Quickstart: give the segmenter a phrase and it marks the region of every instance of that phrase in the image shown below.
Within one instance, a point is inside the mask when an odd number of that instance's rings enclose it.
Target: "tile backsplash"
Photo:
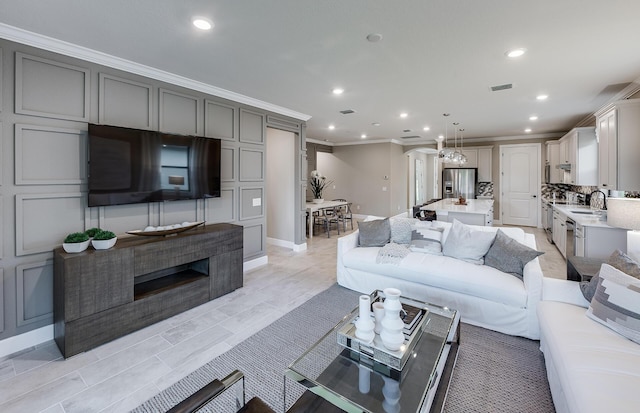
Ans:
[[[477,184],[477,196],[492,196],[494,195],[494,191],[493,184],[492,182],[481,182]]]

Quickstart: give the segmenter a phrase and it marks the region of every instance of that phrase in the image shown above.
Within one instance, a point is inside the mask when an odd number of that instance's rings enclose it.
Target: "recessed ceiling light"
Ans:
[[[405,118],[409,116],[408,115],[407,113],[401,113],[400,116],[401,118]]]
[[[370,42],[375,43],[380,41],[384,37],[380,34],[376,33],[370,33],[372,34],[367,35],[366,39]]]
[[[533,121],[538,120],[538,116],[532,115],[534,116],[530,116],[529,119],[529,120]]]
[[[506,52],[505,55],[510,58],[514,58],[519,57],[525,54],[526,50],[527,49],[521,48],[516,48],[518,49],[513,49]]]
[[[423,131],[429,131],[430,129],[430,127],[426,126],[423,128]]]
[[[375,123],[372,123],[372,127],[373,126],[377,127],[381,125],[381,124],[377,122],[373,122]]]
[[[532,130],[531,128],[527,128],[523,131],[526,133],[530,133]]]
[[[344,89],[340,88],[334,88],[332,91],[333,94],[336,95],[341,95],[344,91]]]
[[[197,28],[201,30],[209,30],[213,27],[213,23],[208,19],[203,17],[194,17],[192,21],[192,24]]]
[[[363,139],[364,139],[368,136],[366,134],[362,134],[361,137]]]
[[[548,95],[542,94],[536,97],[537,100],[546,100],[548,97]]]
[[[335,129],[335,125],[332,124],[328,126],[329,131],[330,130],[334,130]]]

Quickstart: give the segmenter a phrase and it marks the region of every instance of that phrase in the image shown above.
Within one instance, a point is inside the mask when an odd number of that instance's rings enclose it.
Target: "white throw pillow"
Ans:
[[[442,255],[442,241],[444,230],[442,227],[435,227],[431,225],[426,225],[424,223],[413,225],[411,233],[411,239],[410,250],[413,252],[418,252],[436,255]]]
[[[484,264],[484,257],[491,246],[495,238],[495,232],[476,231],[459,221],[454,219],[450,232],[443,246],[443,255],[480,265]]]
[[[399,244],[410,244],[412,237],[412,228],[415,223],[420,221],[416,219],[412,218],[400,217],[390,217],[391,235],[391,242]]]

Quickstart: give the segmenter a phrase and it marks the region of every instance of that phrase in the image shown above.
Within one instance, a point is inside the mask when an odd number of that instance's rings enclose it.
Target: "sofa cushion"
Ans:
[[[484,264],[510,274],[522,279],[524,266],[530,261],[544,253],[528,247],[518,242],[507,235],[500,229],[497,231],[495,239],[484,258]]]
[[[603,264],[600,271],[597,289],[586,314],[592,319],[608,327],[627,338],[640,344],[640,280],[626,274],[607,264]]]
[[[359,235],[359,245],[363,247],[381,247],[388,243],[389,243],[391,234],[390,229],[389,218],[358,223]]]
[[[345,253],[342,258],[344,266],[350,269],[387,276],[418,283],[477,297],[515,307],[527,307],[527,294],[523,282],[517,278],[491,267],[481,265],[477,265],[450,257],[413,252],[407,255],[398,265],[386,264],[375,264],[379,248],[360,248],[352,249]]]
[[[495,232],[491,232],[477,231],[455,219],[454,220],[449,234],[443,245],[443,255],[460,259],[469,262],[480,265],[484,263],[484,257],[495,239]]]
[[[442,255],[442,241],[444,230],[442,227],[434,227],[430,225],[414,225],[412,228],[410,249],[414,252],[420,252],[438,255]]]
[[[570,304],[554,301],[542,301],[538,304],[537,311],[541,332],[541,347],[548,367],[546,371],[554,371],[557,377],[549,380],[556,405],[566,402],[566,408],[559,411],[587,413],[616,412],[635,412],[640,404],[640,346],[585,316],[585,308]],[[563,400],[555,400],[561,395]]]
[[[640,265],[634,260],[620,250],[615,250],[610,256],[607,261],[607,264],[635,278],[640,279]],[[591,280],[580,282],[580,288],[586,300],[591,301],[598,285],[599,277],[597,273]]]

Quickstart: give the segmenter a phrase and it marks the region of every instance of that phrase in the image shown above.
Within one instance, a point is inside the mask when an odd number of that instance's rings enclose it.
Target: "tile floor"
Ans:
[[[319,235],[308,241],[308,251],[296,253],[281,247],[268,246],[269,264],[245,274],[244,287],[232,293],[89,351],[64,360],[53,341],[44,343],[36,347],[0,360],[0,412],[45,412],[49,413],[92,412],[126,412],[182,378],[192,371],[235,345],[335,282],[335,265],[336,235],[329,238]],[[527,228],[536,235],[538,249],[546,252],[539,258],[545,276],[559,278],[566,277],[566,265],[556,248],[548,243],[542,229]]]

